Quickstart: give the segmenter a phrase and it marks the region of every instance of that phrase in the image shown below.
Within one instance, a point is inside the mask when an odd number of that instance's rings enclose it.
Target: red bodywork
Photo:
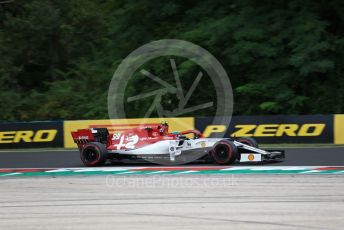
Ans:
[[[177,140],[178,138],[177,134],[172,134],[168,132],[168,126],[160,125],[151,125],[149,126],[141,126],[128,130],[118,133],[114,133],[111,135],[109,135],[107,148],[110,150],[115,150],[134,149],[142,147],[159,141],[166,140]]]
[[[162,124],[151,124],[145,126],[145,125],[134,128],[128,130],[111,133],[107,136],[106,142],[106,146],[107,150],[117,150],[134,149],[138,148],[161,141],[166,140],[178,140],[181,135],[189,134],[191,133],[197,135],[198,137],[202,137],[202,134],[197,130],[188,130],[178,133],[168,133],[168,125]],[[94,133],[96,129],[92,132],[92,129],[81,129],[72,133],[73,141],[78,144],[79,149],[83,149],[84,145],[90,142],[98,141]]]

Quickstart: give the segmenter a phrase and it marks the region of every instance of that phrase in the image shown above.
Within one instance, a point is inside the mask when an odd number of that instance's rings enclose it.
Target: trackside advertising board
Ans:
[[[344,144],[344,114],[337,114],[335,115],[283,115],[261,116],[234,116],[229,124],[215,124],[212,117],[163,118],[131,119],[101,120],[86,120],[70,121],[28,122],[0,123],[0,148],[28,148],[55,147],[76,148],[71,136],[71,131],[86,128],[108,128],[110,133],[118,132],[139,126],[160,123],[166,120],[170,126],[170,132],[194,129],[199,129],[207,137],[239,137],[243,136],[256,138],[259,143],[325,143]]]
[[[75,131],[79,129],[94,128],[107,128],[112,135],[115,132],[120,132],[124,130],[134,128],[143,125],[156,124],[165,121],[169,123],[169,132],[187,130],[194,129],[194,118],[191,117],[187,118],[157,118],[135,119],[127,119],[105,120],[91,120],[69,121],[64,121],[64,148],[75,148],[78,146],[74,142],[71,135],[71,131]]]
[[[253,137],[260,143],[334,143],[334,115],[279,115],[273,116],[234,116],[232,119],[230,124],[212,124],[212,117],[195,118],[195,127],[201,131],[207,137],[215,137],[224,135],[226,137]]]
[[[344,114],[336,114],[334,118],[334,143],[337,144],[344,144]]]
[[[51,147],[63,147],[63,121],[58,122],[26,122],[10,123],[6,123],[0,124],[0,148],[28,148]]]

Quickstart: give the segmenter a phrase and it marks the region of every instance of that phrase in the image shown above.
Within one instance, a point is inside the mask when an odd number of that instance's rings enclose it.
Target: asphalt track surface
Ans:
[[[344,189],[343,176],[337,175],[226,175],[218,176],[214,175],[152,176],[106,176],[65,177],[46,177],[2,178],[0,182],[0,229],[13,230],[27,229],[31,230],[42,229],[52,230],[69,229],[91,230],[98,229],[138,229],[143,230],[160,229],[164,230],[187,229],[206,230],[210,229],[271,230],[292,230],[296,229],[307,230],[339,230],[344,228]]]
[[[96,229],[139,229],[143,230],[160,229],[164,230],[181,229],[227,229],[283,230],[302,229],[314,229],[341,230],[344,225],[344,176],[339,174],[324,175],[305,175],[301,174],[281,175],[246,175],[242,174],[230,175],[184,175],[102,175],[28,177],[1,177],[0,182],[0,229],[15,230],[27,229],[31,230],[42,229],[52,230],[69,229],[91,230]],[[18,150],[14,151],[0,151],[0,168],[62,168],[83,167],[77,150]],[[272,164],[278,166],[344,166],[344,147],[320,148],[286,148],[286,161]],[[137,164],[127,164],[124,166],[137,166]]]
[[[84,167],[79,157],[79,152],[76,150],[9,150],[7,151],[0,151],[0,168],[56,168],[79,167]],[[344,147],[321,147],[311,148],[307,147],[305,148],[285,148],[286,153],[286,157],[285,161],[277,163],[271,163],[271,165],[278,166],[344,166]],[[137,162],[128,164],[123,164],[120,166],[138,166]],[[147,166],[155,166],[152,164],[147,164]],[[243,165],[243,163],[234,165]]]

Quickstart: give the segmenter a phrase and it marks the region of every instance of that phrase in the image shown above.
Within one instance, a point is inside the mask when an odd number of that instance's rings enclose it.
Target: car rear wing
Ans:
[[[99,142],[105,144],[107,144],[107,140],[109,135],[107,128],[92,128],[90,129],[80,129],[76,131],[71,132],[71,133],[73,140],[78,146],[86,144],[90,142]]]
[[[95,141],[95,138],[92,132],[92,129],[79,129],[79,130],[71,132],[72,136],[74,142],[78,144],[86,144],[86,143]]]

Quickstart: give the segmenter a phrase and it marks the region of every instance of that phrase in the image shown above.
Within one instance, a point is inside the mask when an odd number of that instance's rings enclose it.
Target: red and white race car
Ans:
[[[78,145],[82,162],[87,166],[101,166],[107,161],[116,162],[130,160],[143,160],[161,164],[178,164],[201,160],[214,162],[223,165],[228,165],[236,162],[253,162],[280,161],[284,159],[284,150],[265,150],[258,148],[257,142],[251,138],[239,138],[235,139],[229,138],[204,138],[201,132],[197,130],[191,130],[169,133],[167,123],[141,126],[121,132],[109,134],[108,130],[105,128],[80,129],[72,133],[73,140]],[[187,134],[193,134],[194,138],[188,138]]]

